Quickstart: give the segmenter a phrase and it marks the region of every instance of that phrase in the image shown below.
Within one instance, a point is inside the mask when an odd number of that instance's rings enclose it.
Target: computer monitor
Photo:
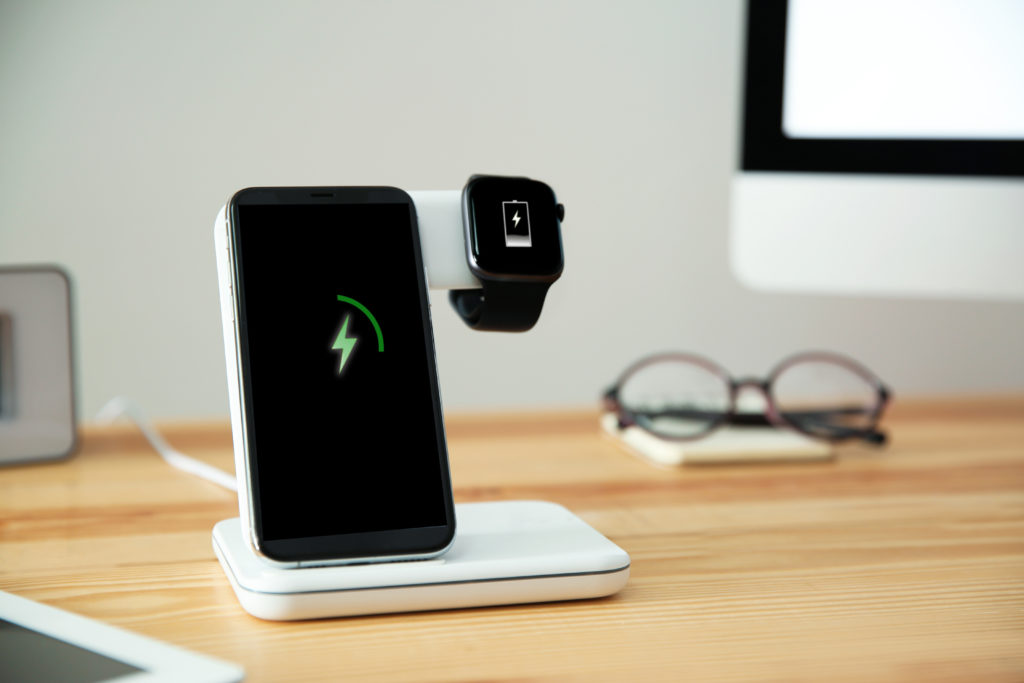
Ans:
[[[1024,3],[1019,0],[788,0],[748,0],[744,95],[739,168],[733,180],[730,247],[733,270],[741,282],[753,288],[776,291],[953,298],[1024,299]]]

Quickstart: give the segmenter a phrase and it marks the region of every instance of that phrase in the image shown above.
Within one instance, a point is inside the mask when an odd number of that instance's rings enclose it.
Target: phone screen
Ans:
[[[278,193],[281,203],[258,203],[260,195],[235,197],[234,229],[238,324],[255,530],[264,553],[285,560],[419,552],[443,548],[451,538],[453,520],[447,460],[423,270],[411,200],[398,190],[353,191],[358,201],[345,201],[346,188],[333,188],[334,199],[294,204]]]

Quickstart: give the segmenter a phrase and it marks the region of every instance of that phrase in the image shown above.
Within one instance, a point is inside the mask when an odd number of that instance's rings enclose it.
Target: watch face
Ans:
[[[485,275],[549,277],[557,276],[562,271],[563,259],[559,223],[556,212],[556,200],[553,191],[544,183],[523,178],[479,177],[471,180],[467,186],[464,197],[472,266]]]

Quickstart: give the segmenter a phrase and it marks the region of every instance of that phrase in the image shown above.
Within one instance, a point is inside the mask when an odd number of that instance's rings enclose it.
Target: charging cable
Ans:
[[[162,437],[147,418],[137,404],[124,397],[117,396],[108,401],[95,416],[99,424],[109,424],[122,415],[132,421],[162,458],[171,466],[192,474],[230,490],[237,491],[237,483],[234,476],[220,469],[173,449]]]

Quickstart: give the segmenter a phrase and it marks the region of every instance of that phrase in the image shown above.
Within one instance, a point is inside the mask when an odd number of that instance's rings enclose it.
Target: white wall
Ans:
[[[742,28],[741,1],[675,0],[609,3],[580,0],[489,2],[58,2],[0,3],[0,263],[59,262],[75,276],[80,406],[87,419],[113,394],[131,395],[156,417],[219,416],[227,412],[211,229],[214,213],[234,190],[250,185],[389,184],[409,189],[456,189],[474,172],[526,174],[551,182],[566,205],[564,277],[552,288],[539,326],[525,336],[469,332],[449,309],[443,293],[433,295],[442,389],[448,409],[594,404],[599,392],[628,361],[655,349],[699,350],[741,374],[762,372],[790,351],[816,346],[846,351],[876,370],[899,393],[1024,390],[1024,306],[1008,303],[917,301],[774,295],[744,291],[727,269],[727,198],[735,147]]]

